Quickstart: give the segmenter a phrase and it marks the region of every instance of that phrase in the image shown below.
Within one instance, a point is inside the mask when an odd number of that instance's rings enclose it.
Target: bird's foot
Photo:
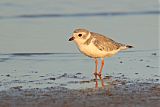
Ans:
[[[100,73],[95,72],[94,75],[97,76],[102,77],[102,74]]]

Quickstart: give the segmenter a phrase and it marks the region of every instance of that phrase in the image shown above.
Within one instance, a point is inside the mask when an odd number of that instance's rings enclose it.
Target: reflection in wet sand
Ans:
[[[104,88],[105,86],[104,81],[102,77],[103,76],[99,76],[101,84],[101,87]],[[95,83],[95,88],[98,88],[98,79],[97,78],[95,79],[96,85]]]
[[[99,76],[100,79],[95,79],[95,87],[96,89],[101,88],[105,89],[106,91],[105,95],[110,96],[112,95],[111,91],[110,91],[112,87],[112,78],[109,76],[104,77],[106,78],[102,78],[102,76]],[[99,85],[99,82],[100,82],[101,85]],[[100,80],[101,81],[99,81],[99,80]],[[98,86],[99,86],[99,87],[98,88]]]

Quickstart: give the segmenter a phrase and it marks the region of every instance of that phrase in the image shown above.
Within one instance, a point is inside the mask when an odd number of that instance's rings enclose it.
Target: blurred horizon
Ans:
[[[66,1],[62,0],[37,0],[31,0],[27,1],[23,0],[13,0],[15,1],[7,0],[1,0],[0,3],[0,53],[79,53],[79,52],[74,43],[68,41],[69,37],[71,36],[74,29],[79,28],[85,28],[93,32],[96,32],[104,35],[118,42],[126,44],[132,45],[136,48],[130,50],[153,50],[159,49],[159,37],[158,18],[160,13],[158,4],[157,0],[148,1],[144,0],[139,1],[137,0],[134,1],[122,0],[103,1],[103,2],[95,0],[91,1],[78,1],[70,0]]]

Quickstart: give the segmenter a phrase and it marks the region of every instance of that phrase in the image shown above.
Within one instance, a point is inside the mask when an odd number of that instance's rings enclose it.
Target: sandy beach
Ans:
[[[108,107],[159,107],[160,101],[160,86],[159,84],[139,83],[140,84],[120,85],[115,85],[110,88],[110,89],[106,87],[104,89],[100,88],[97,89],[93,88],[75,90],[59,87],[40,89],[29,89],[23,90],[17,87],[18,88],[13,88],[7,91],[1,91],[0,94],[0,107],[95,107],[99,106]]]
[[[106,0],[102,1],[94,0],[90,1],[78,0],[29,0],[0,0],[0,107],[102,107],[159,107],[160,103],[160,67],[159,22],[158,24],[160,13],[159,8],[159,4],[157,0]],[[134,48],[123,51],[110,58],[105,58],[105,64],[102,72],[103,80],[95,80],[93,75],[95,64],[92,58],[87,57],[80,53],[75,44],[68,41],[72,34],[73,30],[79,28],[84,28],[104,35],[120,43],[126,44],[134,46]],[[96,81],[98,84],[98,88],[95,88]],[[105,87],[101,87],[102,81]]]
[[[109,67],[105,68],[103,73],[103,81],[98,80],[98,88],[95,88],[96,81],[94,79],[91,68],[88,71],[88,66],[93,66],[94,62],[81,54],[70,54],[40,53],[23,53],[5,54],[1,54],[1,64],[4,67],[0,67],[1,71],[11,71],[7,72],[1,73],[0,86],[0,107],[95,107],[99,106],[110,107],[159,107],[160,101],[160,83],[158,67],[158,59],[159,55],[157,50],[151,50],[147,51],[139,51],[123,52],[111,59],[106,59],[108,63]],[[55,72],[54,68],[58,67],[63,66],[59,72]],[[101,85],[104,81],[105,86],[103,89]],[[76,65],[73,67],[67,67],[68,65],[72,65]],[[82,66],[86,66],[83,69]],[[107,74],[105,71],[108,71]]]

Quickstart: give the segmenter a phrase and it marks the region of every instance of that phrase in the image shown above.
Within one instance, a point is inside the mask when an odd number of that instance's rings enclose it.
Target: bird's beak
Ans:
[[[71,41],[75,39],[75,37],[73,36],[68,40]]]

